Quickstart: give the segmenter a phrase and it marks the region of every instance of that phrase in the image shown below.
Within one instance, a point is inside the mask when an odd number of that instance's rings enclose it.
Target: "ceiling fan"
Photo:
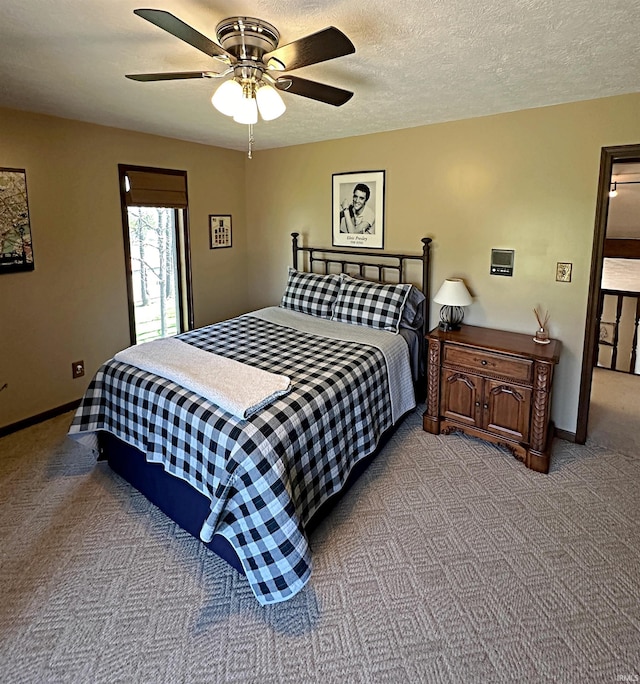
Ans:
[[[329,27],[278,48],[280,34],[273,25],[260,19],[236,16],[222,20],[216,27],[217,44],[167,11],[152,9],[135,9],[134,13],[213,58],[214,62],[212,70],[187,72],[138,74],[126,74],[127,78],[143,82],[182,79],[207,78],[224,78],[232,74],[232,78],[223,82],[213,95],[212,102],[217,109],[240,123],[252,125],[258,121],[258,110],[264,120],[275,119],[285,111],[285,105],[277,91],[283,91],[339,107],[351,99],[353,93],[344,89],[282,73],[353,53],[356,49],[347,36],[335,27]]]

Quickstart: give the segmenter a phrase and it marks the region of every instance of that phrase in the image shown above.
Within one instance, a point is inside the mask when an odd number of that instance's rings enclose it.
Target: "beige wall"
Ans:
[[[245,157],[243,153],[44,116],[0,109],[0,166],[26,169],[35,265],[34,272],[0,275],[0,385],[9,384],[0,394],[0,428],[79,398],[99,364],[130,343],[118,175],[118,163],[187,170],[188,183],[195,319],[197,327],[247,311],[245,208]],[[208,215],[212,213],[233,214],[233,250],[208,249]],[[71,362],[82,359],[86,362],[86,377],[72,380]]]
[[[254,153],[250,162],[244,153],[0,109],[0,165],[26,169],[36,269],[33,273],[0,275],[0,385],[10,385],[0,393],[0,427],[79,398],[88,379],[71,380],[70,362],[84,358],[89,377],[104,360],[129,343],[128,319],[117,173],[117,163],[184,169],[188,171],[196,326],[279,301],[291,258],[289,233],[295,229],[312,244],[331,245],[331,174],[341,171],[386,170],[386,249],[418,252],[422,235],[434,238],[432,292],[449,276],[463,276],[476,299],[466,313],[467,323],[534,333],[533,307],[549,309],[551,335],[563,341],[563,354],[557,373],[552,416],[560,429],[575,432],[600,153],[602,146],[640,143],[640,94],[631,95]],[[231,213],[234,218],[233,250],[208,250],[207,219],[209,213]],[[516,249],[515,273],[512,279],[488,275],[491,247]],[[574,263],[572,283],[554,282],[557,261]],[[437,321],[437,305],[432,310],[432,325]]]
[[[299,231],[310,244],[331,244],[331,175],[338,172],[385,169],[386,173],[386,249],[418,252],[422,235],[433,237],[432,293],[447,276],[462,276],[476,298],[465,314],[467,323],[529,333],[535,332],[534,306],[550,310],[550,334],[563,342],[563,353],[557,372],[552,413],[558,428],[575,433],[601,147],[640,142],[640,94],[632,95],[538,109],[256,153],[247,167],[247,187],[261,199],[247,207],[249,284],[254,306],[274,304],[282,293],[290,260],[290,231]],[[490,249],[494,247],[516,249],[514,277],[489,276]],[[556,262],[573,262],[572,283],[555,282]],[[432,311],[432,325],[437,321],[437,304]]]

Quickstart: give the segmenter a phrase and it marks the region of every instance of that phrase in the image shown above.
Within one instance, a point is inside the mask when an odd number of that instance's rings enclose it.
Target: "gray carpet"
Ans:
[[[640,455],[640,376],[598,368],[593,369],[587,444],[606,447],[630,455]]]
[[[602,448],[555,441],[551,473],[545,476],[526,469],[505,451],[466,436],[433,436],[422,431],[419,411],[409,417],[369,470],[313,537],[314,571],[310,584],[290,602],[264,608],[255,601],[246,580],[181,531],[110,470],[65,437],[69,414],[0,439],[0,528],[2,556],[0,575],[0,681],[5,682],[257,682],[599,682],[636,681],[640,670],[640,459]]]

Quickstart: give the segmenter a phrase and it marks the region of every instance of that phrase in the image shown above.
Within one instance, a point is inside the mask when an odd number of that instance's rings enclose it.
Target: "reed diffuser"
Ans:
[[[549,335],[547,327],[549,316],[549,312],[545,312],[544,314],[535,307],[533,311],[538,323],[538,328],[535,335],[534,341],[543,344],[549,343]]]

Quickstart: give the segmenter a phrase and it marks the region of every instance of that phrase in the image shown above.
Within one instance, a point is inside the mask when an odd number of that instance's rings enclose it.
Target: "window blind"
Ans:
[[[129,188],[125,194],[127,206],[167,207],[182,208],[187,208],[186,172],[173,173],[169,172],[165,173],[154,171],[126,170],[126,176],[129,181]]]

